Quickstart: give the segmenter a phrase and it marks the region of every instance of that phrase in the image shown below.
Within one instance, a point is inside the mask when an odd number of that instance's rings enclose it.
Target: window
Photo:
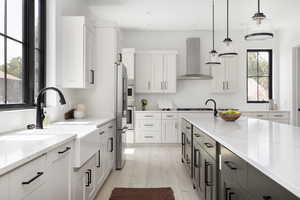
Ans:
[[[272,98],[272,50],[247,50],[247,102],[250,103],[268,103],[270,98],[271,100]]]
[[[45,0],[0,0],[0,108],[21,108],[34,105],[34,100],[38,91],[44,86],[45,74],[44,76],[45,56]]]

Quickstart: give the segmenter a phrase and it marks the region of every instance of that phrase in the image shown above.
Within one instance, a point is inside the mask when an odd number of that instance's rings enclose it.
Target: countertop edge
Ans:
[[[65,135],[69,135],[69,137],[48,147],[47,147],[24,158],[6,166],[0,169],[0,176],[2,176],[27,163],[43,155],[60,146],[71,141],[76,139],[76,135],[74,134],[63,134]]]
[[[231,145],[226,144],[226,142],[219,138],[214,135],[210,134],[207,130],[199,126],[195,123],[194,123],[192,119],[190,119],[187,117],[181,117],[198,128],[204,132],[209,136],[225,147],[227,148],[235,154],[246,161],[247,162],[252,166],[257,169],[262,173],[280,185],[295,195],[299,198],[300,198],[300,191],[298,188],[283,180],[277,175],[273,173],[269,170],[263,167],[258,163],[250,159],[242,153],[237,150],[236,148]]]

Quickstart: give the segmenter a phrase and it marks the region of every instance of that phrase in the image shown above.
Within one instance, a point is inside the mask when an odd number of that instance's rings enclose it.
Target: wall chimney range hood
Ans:
[[[200,38],[188,38],[186,41],[186,54],[187,52],[186,61],[187,68],[186,70],[186,74],[182,75],[177,78],[179,80],[209,80],[213,78],[211,75],[208,75],[201,73],[200,53]]]

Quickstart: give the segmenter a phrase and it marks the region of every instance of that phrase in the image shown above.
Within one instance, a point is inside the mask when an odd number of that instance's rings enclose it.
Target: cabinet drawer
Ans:
[[[184,132],[189,138],[191,136],[192,130],[192,126],[189,122],[184,119],[183,118],[181,122],[181,126],[182,132]]]
[[[159,112],[152,112],[154,113],[150,112],[135,112],[135,115],[136,119],[144,119],[146,120],[151,119],[155,119],[160,120],[161,118],[161,113]]]
[[[178,116],[177,113],[173,113],[169,112],[171,113],[167,112],[169,113],[162,113],[162,119],[177,119]]]
[[[209,155],[215,159],[216,159],[216,145],[217,145],[215,140],[206,135],[205,133],[198,129],[194,127],[193,130],[193,135],[194,139]]]
[[[73,150],[73,142],[68,142],[70,143],[64,144],[62,145],[48,153],[47,154],[47,165],[49,165],[57,160],[58,160],[65,156],[70,154]]]
[[[222,174],[227,177],[230,178],[235,181],[238,186],[245,189],[247,188],[247,163],[243,160],[230,151],[224,147],[222,145],[221,150],[221,166]]]
[[[44,184],[45,184],[47,178],[46,175],[46,155],[44,155],[32,161],[31,161],[24,165],[9,173],[10,179],[9,184],[9,188],[12,188],[9,192],[10,199],[17,200],[22,199],[31,193],[36,190]]]
[[[288,120],[289,118],[289,112],[273,112],[269,114],[269,118],[271,119],[280,120],[284,120],[284,119]]]
[[[160,131],[161,129],[161,120],[136,120],[137,124],[136,122],[136,128],[137,130],[154,131]]]
[[[249,200],[248,197],[248,192],[240,187],[230,179],[229,179],[221,174],[220,178],[219,197],[220,200],[230,200],[228,199],[235,200]]]
[[[161,133],[159,132],[146,132],[142,131],[144,132],[136,132],[136,143],[161,143]]]
[[[261,199],[280,200],[284,200],[282,199],[290,200],[294,200],[299,199],[296,197],[284,188],[277,183],[266,176],[259,171],[255,168],[250,165],[248,165],[248,190],[251,196],[256,198],[251,198],[254,199]],[[271,198],[266,198],[266,197],[270,197]]]

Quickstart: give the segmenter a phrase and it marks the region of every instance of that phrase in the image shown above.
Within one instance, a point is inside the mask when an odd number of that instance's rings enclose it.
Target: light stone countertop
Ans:
[[[8,134],[6,135],[0,136],[0,176],[28,162],[33,159],[38,157],[60,146],[61,145],[71,141],[75,139],[76,135],[72,134],[49,135],[35,134],[26,135],[12,134]]]
[[[263,120],[254,119],[242,117],[235,122],[226,122],[220,118],[203,118],[199,117],[195,119],[186,117],[185,119],[227,148],[253,166],[297,196],[300,197],[300,161],[299,157],[300,153],[300,127],[299,127]]]

